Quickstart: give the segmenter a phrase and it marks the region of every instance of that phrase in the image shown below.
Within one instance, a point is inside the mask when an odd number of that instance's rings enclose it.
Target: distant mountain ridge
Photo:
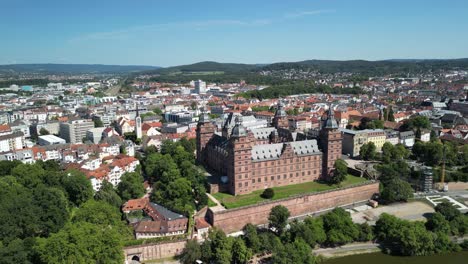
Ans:
[[[176,75],[183,74],[237,74],[252,73],[260,71],[269,71],[295,69],[301,69],[316,70],[324,73],[347,72],[367,74],[384,74],[398,72],[417,72],[441,69],[468,69],[468,58],[461,58],[459,59],[394,59],[373,61],[361,60],[308,60],[293,62],[280,62],[268,64],[223,63],[212,61],[205,61],[192,64],[167,67],[131,65],[79,64],[22,64],[0,65],[0,73],[8,73],[12,74],[29,73],[58,74],[56,73],[71,74],[95,73],[100,74],[108,73],[125,74],[129,73],[144,74]]]
[[[459,59],[396,59],[372,61],[362,60],[348,60],[344,61],[332,60],[307,60],[295,62],[281,62],[269,64],[251,64],[229,63],[222,63],[210,61],[199,62],[193,64],[162,68],[156,70],[148,71],[148,73],[154,73],[164,75],[207,72],[240,73],[270,70],[305,69],[309,69],[327,73],[342,72],[347,72],[368,74],[373,73],[382,74],[394,72],[409,72],[424,71],[442,69],[453,69],[455,68],[468,69],[468,58],[463,58]]]
[[[29,73],[57,74],[80,74],[93,73],[97,74],[118,73],[120,74],[125,73],[140,72],[142,71],[159,69],[161,67],[153,66],[129,65],[115,65],[93,64],[61,64],[47,63],[43,64],[37,63],[39,64],[20,64],[0,65],[0,73],[8,73],[12,74]]]
[[[228,63],[222,63],[211,61],[205,61],[192,64],[176,66],[164,68],[161,68],[154,71],[163,74],[184,73],[195,72],[239,72],[250,71],[260,67],[255,64]]]

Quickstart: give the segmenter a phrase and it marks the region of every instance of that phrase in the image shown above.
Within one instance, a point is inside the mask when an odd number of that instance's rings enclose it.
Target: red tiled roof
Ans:
[[[124,211],[143,210],[149,202],[149,198],[148,197],[144,197],[144,198],[128,200],[123,206],[122,209]]]

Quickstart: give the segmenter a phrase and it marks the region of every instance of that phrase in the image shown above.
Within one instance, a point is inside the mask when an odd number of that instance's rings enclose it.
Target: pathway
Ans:
[[[379,244],[370,242],[366,243],[357,243],[347,244],[342,246],[330,248],[321,248],[313,250],[314,255],[321,255],[325,257],[332,257],[349,255],[357,253],[368,252],[380,251]]]
[[[227,209],[223,206],[221,204],[215,197],[208,193],[206,193],[206,194],[210,200],[214,202],[215,204],[216,202],[216,206],[214,206],[210,207],[211,210],[215,212],[220,211],[226,210]]]

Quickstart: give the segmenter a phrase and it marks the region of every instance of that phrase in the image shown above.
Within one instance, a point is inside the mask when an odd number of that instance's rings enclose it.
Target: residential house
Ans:
[[[413,131],[407,131],[403,132],[400,132],[400,143],[404,145],[406,147],[411,147],[414,145],[415,141],[415,135]]]

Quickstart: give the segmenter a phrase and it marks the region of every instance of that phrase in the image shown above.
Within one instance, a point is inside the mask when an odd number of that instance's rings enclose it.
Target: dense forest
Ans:
[[[110,183],[104,182],[102,189],[94,194],[90,181],[80,172],[72,170],[63,171],[55,161],[39,161],[34,164],[25,164],[15,161],[0,161],[0,238],[0,263],[124,263],[123,248],[124,242],[133,239],[133,235],[126,223],[120,211],[122,200],[139,197],[144,194],[141,175],[124,175],[116,190]]]
[[[333,88],[329,86],[325,85],[319,85],[304,83],[300,83],[297,82],[290,84],[274,85],[264,89],[260,90],[254,90],[243,93],[238,96],[246,98],[269,99],[282,97],[297,94],[310,94],[314,93],[331,94],[358,94],[363,93],[362,89],[357,87],[353,88]]]
[[[221,63],[209,61],[186,65],[164,68],[143,72],[147,74],[174,75],[195,74],[199,73],[207,75],[211,72],[217,72],[227,74],[254,73],[262,71],[294,70],[308,70],[317,71],[323,73],[335,73],[344,72],[365,74],[370,76],[383,75],[397,73],[415,73],[454,69],[464,69],[468,68],[468,59],[449,59],[445,60],[385,60],[377,61],[355,60],[343,61],[321,60],[310,60],[295,62],[282,62],[269,64],[265,65],[249,64]]]

